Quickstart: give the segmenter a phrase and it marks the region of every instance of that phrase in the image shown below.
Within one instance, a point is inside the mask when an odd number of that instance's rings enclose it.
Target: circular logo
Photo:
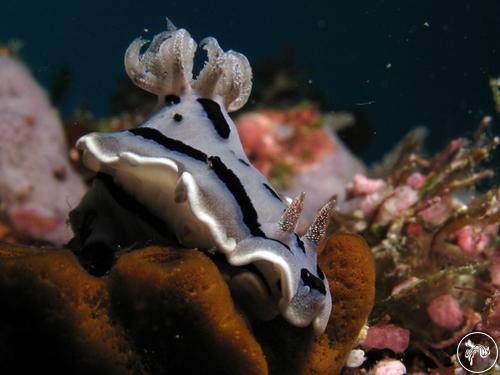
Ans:
[[[460,341],[457,348],[457,358],[461,366],[467,371],[474,374],[481,374],[487,372],[495,366],[499,356],[499,349],[497,344],[493,338],[489,334],[479,331],[475,331],[464,336]]]

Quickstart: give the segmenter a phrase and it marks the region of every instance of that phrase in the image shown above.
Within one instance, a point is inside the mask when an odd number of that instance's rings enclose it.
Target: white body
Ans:
[[[331,298],[327,281],[317,265],[316,248],[324,232],[326,209],[319,216],[306,235],[301,239],[295,234],[294,229],[303,201],[303,194],[290,206],[274,191],[265,177],[251,165],[242,148],[236,128],[225,108],[233,109],[244,104],[249,93],[251,71],[244,56],[231,52],[224,53],[211,37],[206,44],[210,60],[195,82],[190,82],[194,43],[185,30],[171,30],[156,37],[142,57],[136,47],[143,42],[136,40],[127,51],[125,63],[129,74],[137,84],[161,96],[168,95],[166,106],[138,128],[132,130],[105,134],[93,133],[80,138],[77,146],[84,151],[84,162],[91,169],[112,175],[116,182],[165,222],[182,245],[223,253],[231,266],[255,265],[259,272],[243,272],[231,281],[235,286],[247,291],[260,306],[261,317],[267,319],[281,313],[291,324],[304,327],[312,323],[318,336],[325,328],[331,311]],[[167,68],[174,69],[175,74],[168,74]],[[163,86],[166,92],[157,92]]]

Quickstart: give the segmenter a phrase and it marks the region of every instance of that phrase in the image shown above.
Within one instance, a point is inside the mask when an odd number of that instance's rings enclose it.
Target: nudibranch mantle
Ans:
[[[202,43],[208,55],[208,61],[196,79],[192,79],[193,58],[197,45],[185,29],[176,29],[170,22],[168,31],[156,35],[145,52],[140,49],[147,43],[139,38],[132,42],[125,54],[125,70],[136,85],[158,96],[163,107],[145,123],[132,130],[109,133],[91,133],[80,138],[77,145],[83,152],[83,161],[88,168],[111,175],[117,183],[166,223],[182,245],[222,253],[231,266],[241,266],[243,271],[230,280],[231,287],[246,292],[257,304],[260,317],[266,320],[280,314],[293,325],[303,327],[313,324],[316,336],[325,330],[331,311],[331,297],[327,280],[317,264],[316,249],[324,235],[333,206],[331,201],[322,208],[304,236],[300,237],[294,231],[303,205],[304,193],[289,203],[273,189],[266,178],[252,166],[244,152],[235,126],[227,112],[237,110],[246,103],[251,90],[251,68],[245,56],[232,51],[224,52],[214,38],[206,38]]]

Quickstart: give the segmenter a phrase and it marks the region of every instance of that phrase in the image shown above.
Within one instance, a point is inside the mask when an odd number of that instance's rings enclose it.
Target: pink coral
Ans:
[[[0,57],[0,200],[2,204],[2,214],[8,218],[16,231],[32,238],[61,245],[67,242],[72,236],[71,228],[64,222],[70,210],[76,205],[83,195],[85,188],[82,180],[74,171],[69,163],[65,138],[61,122],[56,111],[52,108],[44,91],[33,79],[27,69],[14,59],[7,57]]]
[[[345,201],[339,202],[337,209],[342,212],[353,212],[357,210],[361,210],[364,219],[370,219],[376,211],[381,202],[390,194],[390,189],[382,189],[367,195],[354,196],[354,197]]]
[[[448,150],[447,150],[450,154],[457,151],[459,148],[465,145],[466,141],[464,138],[458,138],[451,141],[450,142],[448,146]]]
[[[258,113],[252,113],[241,117],[238,121],[238,128],[245,151],[248,155],[253,155],[257,153],[263,157],[270,157],[279,152],[280,152],[277,140],[275,138],[275,129],[271,120],[265,115]]]
[[[320,162],[324,156],[335,151],[335,145],[323,127],[316,126],[320,118],[320,113],[310,108],[294,108],[287,111],[271,111],[250,113],[240,117],[237,121],[237,126],[244,149],[258,168],[268,176],[272,176],[277,172],[272,170],[276,163],[285,163],[291,172],[296,172]],[[261,168],[266,165],[265,169]]]
[[[321,206],[335,194],[339,202],[344,199],[346,186],[356,173],[360,174],[364,172],[364,166],[357,158],[352,155],[328,125],[328,118],[312,106],[302,106],[283,110],[271,110],[248,113],[238,118],[236,123],[244,149],[255,167],[279,186],[282,186],[284,194],[291,197],[297,196],[301,191],[307,191],[308,194],[298,227],[303,229],[310,222]]]
[[[418,190],[425,184],[426,178],[425,176],[420,173],[416,172],[415,172],[407,178],[406,183],[408,185],[413,189]]]
[[[375,220],[375,223],[381,225],[386,225],[395,218],[418,201],[418,193],[409,186],[403,185],[404,186],[397,187],[391,196],[385,200],[382,205]]]
[[[445,197],[446,198],[436,198],[428,207],[418,213],[419,217],[425,222],[434,226],[438,226],[445,222],[450,216],[453,212],[455,208],[449,198]]]
[[[65,225],[65,217],[49,210],[43,207],[32,205],[28,205],[14,209],[11,214],[11,221],[15,228],[33,238],[43,238],[46,234],[58,229],[60,227]]]
[[[360,174],[356,174],[353,181],[349,184],[346,189],[348,194],[351,196],[355,196],[371,194],[376,192],[386,187],[385,181],[381,179],[371,179],[364,176]]]
[[[268,175],[271,173],[273,159],[283,151],[277,140],[275,128],[271,120],[263,114],[257,113],[253,113],[242,116],[238,121],[238,128],[241,140],[246,154],[250,156],[254,164],[263,174]]]
[[[446,328],[451,330],[457,328],[462,323],[464,318],[463,312],[457,299],[450,294],[446,294],[438,297],[431,301],[431,302],[427,308],[427,311],[430,318],[435,324],[441,327]]]
[[[460,247],[463,252],[469,255],[475,255],[483,251],[487,247],[488,247],[492,240],[492,236],[490,236],[488,232],[481,227],[468,225],[458,230],[455,234],[458,246]]]
[[[368,219],[372,217],[376,210],[378,206],[383,200],[387,195],[387,193],[385,192],[374,192],[374,193],[367,195],[360,203],[360,207],[363,213],[363,216]]]
[[[392,350],[397,353],[403,353],[407,348],[409,343],[410,335],[410,331],[397,326],[393,324],[380,323],[369,328],[365,339],[363,343],[363,346],[368,349],[383,349],[387,348]]]
[[[403,363],[395,359],[386,359],[377,363],[368,373],[368,375],[403,375],[407,373],[406,368]]]
[[[415,283],[419,281],[420,280],[416,277],[412,277],[414,276],[411,277],[397,285],[392,289],[392,295],[396,294],[409,287],[414,285]]]

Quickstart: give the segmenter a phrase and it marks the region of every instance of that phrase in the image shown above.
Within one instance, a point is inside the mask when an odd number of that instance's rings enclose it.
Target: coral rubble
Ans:
[[[491,118],[484,117],[472,139],[461,138],[451,141],[445,149],[433,157],[425,157],[418,150],[418,133],[410,134],[385,167],[379,168],[377,178],[356,177],[348,187],[346,201],[340,203],[332,230],[348,230],[363,236],[371,246],[377,267],[377,296],[374,309],[369,319],[370,327],[362,347],[373,350],[367,353],[369,363],[382,354],[376,350],[391,350],[394,357],[398,358],[398,353],[405,352],[404,364],[415,371],[448,371],[456,367],[452,356],[455,346],[462,336],[474,329],[485,330],[500,340],[497,311],[500,300],[498,293],[498,230],[500,222],[500,190],[495,184],[488,190],[483,181],[493,176],[493,171],[486,166],[492,152],[500,143],[500,138],[487,135]],[[482,183],[482,192],[476,188]],[[381,365],[373,369],[376,374]]]

